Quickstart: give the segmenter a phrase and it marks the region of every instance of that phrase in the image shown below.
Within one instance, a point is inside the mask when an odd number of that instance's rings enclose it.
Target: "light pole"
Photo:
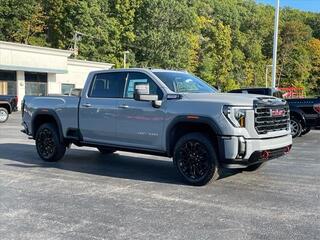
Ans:
[[[265,83],[266,89],[268,86],[268,69],[271,67],[273,67],[273,65],[266,65],[265,78]]]
[[[280,0],[276,0],[275,12],[275,16],[274,33],[273,51],[272,72],[272,87],[275,88],[276,86],[276,77],[277,59],[277,52],[278,34],[279,18]]]
[[[124,68],[126,68],[126,64],[127,60],[126,61],[127,57],[127,53],[128,55],[129,53],[128,49],[127,51],[124,51],[123,54],[124,54],[123,63]]]

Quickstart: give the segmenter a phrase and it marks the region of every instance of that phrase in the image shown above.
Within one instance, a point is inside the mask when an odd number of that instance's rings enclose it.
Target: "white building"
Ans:
[[[66,93],[72,88],[82,88],[89,72],[94,70],[109,69],[113,66],[113,64],[80,60],[72,59],[69,58],[72,53],[72,51],[41,47],[27,45],[0,41],[0,95],[17,95],[19,99],[19,107],[22,98],[26,95],[36,95],[57,94]]]

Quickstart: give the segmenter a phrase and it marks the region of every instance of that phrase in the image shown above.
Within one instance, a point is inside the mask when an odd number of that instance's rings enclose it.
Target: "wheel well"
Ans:
[[[177,142],[183,135],[194,132],[199,132],[204,134],[208,136],[212,143],[219,156],[219,154],[218,139],[217,134],[212,128],[209,124],[203,123],[185,122],[182,122],[178,123],[171,129],[169,139],[169,145],[168,143],[169,151],[168,150],[169,156],[173,156],[174,147]]]
[[[299,119],[303,127],[305,127],[306,123],[305,125],[305,121],[303,117],[300,113],[292,111],[290,113],[291,117],[294,117],[298,119],[298,121]]]
[[[9,104],[0,104],[1,109],[2,108],[4,108],[8,111],[9,115],[11,112],[11,108]]]
[[[52,115],[42,114],[37,116],[36,116],[34,120],[33,121],[32,125],[33,137],[35,137],[37,132],[37,131],[42,124],[46,123],[50,123],[54,124],[57,128],[60,134],[59,128],[56,120]]]

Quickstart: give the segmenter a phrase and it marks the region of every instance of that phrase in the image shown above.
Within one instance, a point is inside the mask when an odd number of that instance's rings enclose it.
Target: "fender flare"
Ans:
[[[53,118],[58,127],[58,130],[61,143],[62,142],[64,138],[63,134],[62,125],[60,120],[57,114],[54,110],[49,109],[44,109],[42,108],[38,109],[32,114],[31,124],[32,128],[32,135],[34,139],[36,134],[35,130],[35,120],[39,117],[44,116],[48,116]]]
[[[167,154],[170,155],[170,154],[172,150],[173,146],[171,146],[171,135],[172,130],[177,124],[184,123],[205,124],[211,127],[211,131],[212,129],[217,135],[218,136],[222,135],[222,132],[215,120],[211,118],[203,116],[196,116],[199,118],[195,119],[191,119],[187,117],[190,115],[182,115],[174,118],[168,126],[166,130],[165,141],[166,139],[165,145]]]

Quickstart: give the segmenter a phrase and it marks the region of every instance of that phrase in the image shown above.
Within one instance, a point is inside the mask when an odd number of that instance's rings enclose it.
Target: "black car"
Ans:
[[[307,134],[312,128],[320,128],[320,97],[317,98],[308,98],[290,99],[286,99],[289,105],[290,109],[290,116],[291,130],[293,138]],[[280,91],[274,88],[245,88],[243,89],[236,89],[229,92],[232,93],[237,93],[256,94],[272,96],[282,98],[283,92]]]
[[[10,114],[15,111],[17,111],[17,108],[18,100],[17,96],[0,95],[0,123],[3,123],[7,121],[9,117],[9,113]]]

